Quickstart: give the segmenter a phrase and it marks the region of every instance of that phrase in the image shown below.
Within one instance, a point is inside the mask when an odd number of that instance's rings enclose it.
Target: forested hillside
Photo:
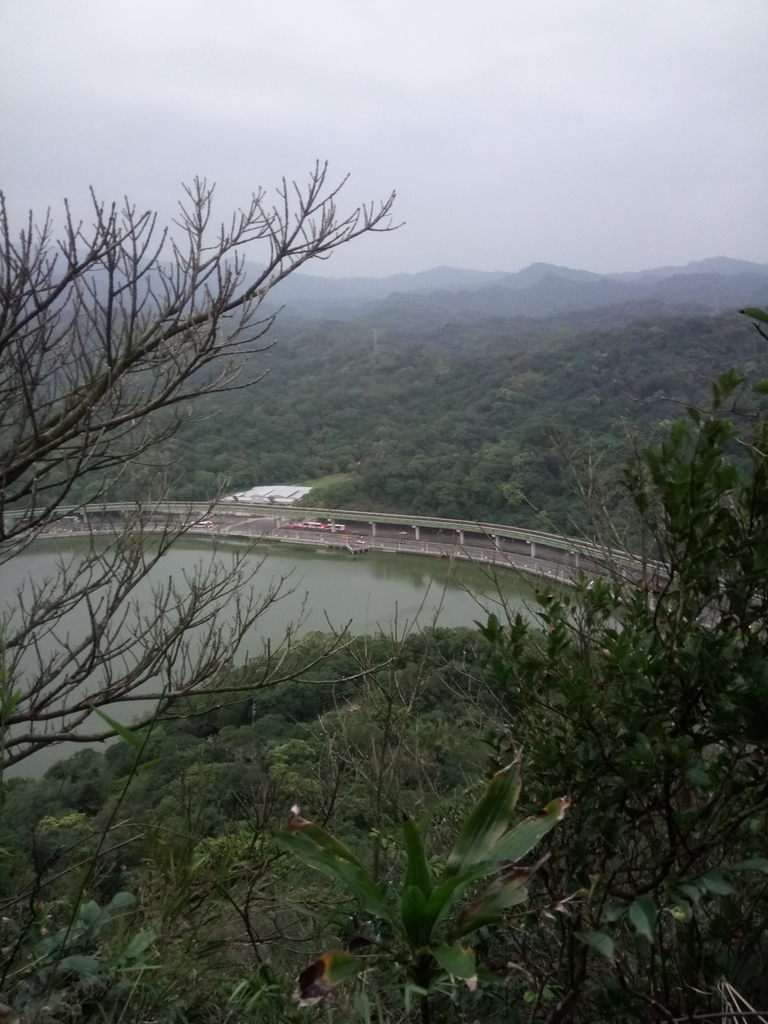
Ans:
[[[0,1024],[768,1024],[768,275],[765,106],[766,2],[641,3],[505,0],[478,3],[230,2],[1,2],[2,130],[0,189]]]
[[[310,500],[594,530],[609,516],[652,569],[650,579],[613,568],[564,590],[539,587],[524,617],[503,600],[457,630],[392,628],[371,636],[289,630],[238,668],[236,646],[260,611],[236,552],[179,574],[160,559],[190,525],[143,535],[144,509],[112,536],[93,536],[85,558],[61,557],[56,581],[33,578],[0,629],[0,767],[21,765],[35,751],[77,740],[88,746],[34,780],[0,775],[0,1024],[296,1023],[323,1015],[347,1024],[526,1024],[733,1021],[765,1016],[768,903],[768,440],[765,312],[675,312],[647,304],[554,318],[372,319],[279,322],[273,347],[247,357],[243,377],[262,377],[253,389],[219,394],[208,373],[208,345],[222,340],[213,317],[207,343],[196,320],[161,350],[124,381],[114,378],[112,327],[101,334],[107,361],[100,381],[88,345],[71,350],[95,392],[84,403],[81,384],[54,408],[67,420],[71,402],[83,410],[82,452],[35,429],[24,388],[15,388],[20,438],[53,446],[56,462],[31,464],[19,484],[34,499],[45,470],[58,494],[39,522],[55,524],[74,495],[99,485],[91,463],[119,475],[108,495],[208,497],[254,483],[318,479]],[[146,385],[163,377],[199,383],[193,418],[177,431],[172,400],[148,408]],[[150,705],[129,728],[109,713],[133,700]],[[144,604],[140,591],[154,565],[168,572]],[[68,615],[78,605],[86,611],[86,640],[78,639]],[[102,399],[113,427],[94,432],[90,418]],[[35,337],[45,350],[50,334],[45,305]],[[16,326],[19,353],[29,349],[26,315]],[[585,479],[593,506],[578,504]],[[176,379],[182,353],[194,361]]]
[[[42,780],[0,779],[0,981],[5,1021],[118,1022],[298,1022],[320,1009],[349,1024],[504,1022],[534,1024],[733,1020],[767,1004],[768,838],[768,432],[764,342],[768,314],[754,309],[758,333],[731,315],[658,319],[479,324],[472,334],[445,328],[417,341],[407,334],[369,340],[365,326],[293,328],[264,359],[285,372],[265,377],[249,402],[208,400],[207,417],[174,442],[181,469],[193,450],[254,473],[253,451],[313,472],[346,474],[332,487],[369,488],[373,500],[405,503],[449,483],[452,500],[489,464],[512,514],[514,491],[551,463],[551,491],[538,491],[567,517],[567,485],[552,427],[567,438],[566,454],[589,443],[618,468],[624,416],[657,439],[640,457],[623,464],[620,494],[649,556],[664,563],[652,588],[620,575],[577,583],[569,592],[541,588],[530,618],[503,609],[461,629],[360,637],[314,633],[237,669],[223,663],[195,695],[165,689],[154,718],[132,731],[100,711],[120,740],[104,753],[88,749],[50,768]],[[0,726],[23,696],[2,652]],[[179,486],[215,486],[215,477],[191,461]],[[393,490],[415,464],[423,487],[403,496]],[[741,362],[752,382],[732,371],[707,379],[728,362]]]
[[[173,494],[183,498],[208,498],[225,486],[234,490],[258,484],[337,478],[314,490],[307,503],[336,507],[381,509],[568,529],[586,526],[567,466],[569,459],[576,473],[591,453],[610,476],[632,452],[636,433],[642,441],[653,437],[660,423],[678,416],[684,405],[702,400],[713,377],[736,364],[748,374],[758,369],[758,337],[736,313],[670,315],[654,305],[577,314],[545,320],[484,318],[471,324],[433,323],[428,329],[407,327],[373,328],[365,318],[354,322],[277,322],[274,347],[252,359],[253,374],[269,372],[256,387],[198,407],[202,418],[185,428],[165,455],[173,459]],[[142,479],[121,482],[124,493]]]
[[[103,754],[88,749],[50,768],[42,781],[10,780],[0,791],[0,939],[3,991],[25,1021],[149,1021],[296,1022],[324,1013],[346,1024],[465,1024],[654,1023],[753,1019],[768,1003],[765,966],[768,911],[768,631],[768,423],[741,415],[740,378],[728,373],[715,382],[709,409],[691,410],[642,461],[627,467],[624,490],[666,572],[656,593],[618,578],[579,583],[570,593],[539,590],[535,620],[493,614],[473,628],[369,637],[312,635],[280,659],[285,682],[267,689],[259,663],[226,672],[208,694],[163,700],[162,719],[134,732],[118,726],[121,741]],[[764,402],[768,379],[751,396]]]

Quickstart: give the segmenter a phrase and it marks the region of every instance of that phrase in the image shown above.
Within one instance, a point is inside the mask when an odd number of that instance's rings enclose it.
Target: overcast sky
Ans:
[[[380,275],[446,265],[487,270],[516,270],[538,260],[603,272],[638,269],[720,255],[768,261],[768,68],[768,3],[764,0],[474,0],[130,0],[1,0],[0,9],[0,182],[14,210],[59,208],[63,196],[79,203],[91,184],[104,199],[128,196],[170,218],[182,183],[199,174],[217,182],[220,213],[243,204],[257,185],[274,186],[283,175],[301,180],[317,158],[328,160],[334,176],[352,175],[345,189],[347,205],[398,192],[397,215],[407,224],[395,234],[362,240],[317,267],[319,273]]]

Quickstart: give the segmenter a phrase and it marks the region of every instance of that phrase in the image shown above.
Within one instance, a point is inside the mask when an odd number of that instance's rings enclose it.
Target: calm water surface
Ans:
[[[430,627],[433,623],[448,627],[472,624],[500,605],[494,584],[480,568],[467,563],[429,557],[371,552],[356,556],[333,550],[275,544],[257,548],[246,556],[247,567],[255,568],[264,560],[254,581],[256,592],[266,592],[271,581],[286,577],[287,596],[269,608],[253,627],[239,651],[238,661],[258,654],[267,640],[278,644],[288,627],[300,623],[300,632],[348,628],[356,634]],[[17,588],[27,586],[30,577],[38,582],[55,575],[57,563],[84,551],[84,541],[61,539],[40,542],[0,570],[0,614],[6,616],[18,603]],[[179,581],[197,565],[218,557],[226,563],[237,548],[221,543],[214,552],[209,541],[185,540],[166,553],[137,593],[139,600],[151,584],[172,577]],[[40,775],[55,761],[81,748],[81,744],[65,744],[43,750],[7,774]],[[532,600],[533,590],[509,570],[500,572],[498,583],[506,601],[515,609],[525,610]],[[138,709],[135,705],[116,717],[128,722]],[[75,634],[78,628],[77,611],[66,625]]]

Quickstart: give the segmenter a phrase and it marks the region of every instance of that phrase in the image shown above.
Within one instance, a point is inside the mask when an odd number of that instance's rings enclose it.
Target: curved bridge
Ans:
[[[200,503],[164,502],[152,507],[154,524],[158,529],[169,519],[180,523],[201,516],[191,529],[192,535],[207,535],[254,540],[265,540],[343,549],[355,555],[369,550],[461,558],[509,568],[563,582],[572,582],[580,572],[593,577],[619,571],[625,578],[638,581],[649,573],[659,573],[660,567],[643,568],[641,562],[625,552],[607,549],[584,540],[502,524],[344,509],[290,508],[224,501],[214,505]],[[111,528],[137,507],[130,503],[114,503],[90,509],[70,509],[48,532],[78,533],[86,529]],[[325,521],[326,529],[303,529],[299,524],[308,519]]]

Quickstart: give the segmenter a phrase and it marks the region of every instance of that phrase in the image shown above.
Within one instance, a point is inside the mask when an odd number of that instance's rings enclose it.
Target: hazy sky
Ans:
[[[397,214],[407,225],[393,235],[362,240],[316,268],[323,274],[385,274],[444,265],[490,270],[515,270],[539,260],[604,272],[636,269],[721,255],[768,261],[768,68],[768,3],[764,0],[474,0],[130,0],[1,0],[0,10],[0,183],[14,209],[59,207],[63,196],[79,203],[91,184],[104,199],[128,195],[139,205],[172,217],[181,184],[198,174],[217,182],[220,215],[244,203],[257,185],[274,186],[283,175],[301,180],[317,158],[328,160],[335,176],[352,175],[345,191],[348,205],[398,191]]]

